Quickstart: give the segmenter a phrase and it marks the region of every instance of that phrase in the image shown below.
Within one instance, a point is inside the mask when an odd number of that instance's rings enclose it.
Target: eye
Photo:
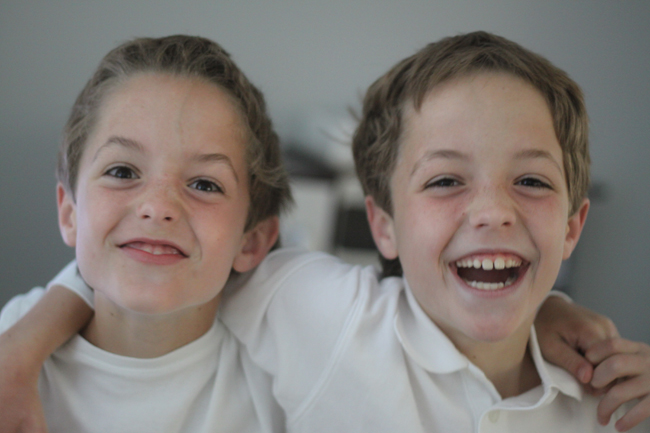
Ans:
[[[115,166],[105,172],[105,175],[120,179],[137,179],[138,177],[134,170],[126,166]]]
[[[516,182],[517,185],[519,185],[527,187],[538,188],[553,189],[551,185],[550,184],[539,179],[534,177],[524,177]]]
[[[189,187],[195,189],[199,191],[206,192],[223,193],[223,189],[217,184],[215,182],[204,179],[197,179],[189,184]]]
[[[462,184],[458,180],[451,177],[441,177],[439,178],[435,178],[428,182],[425,186],[425,188],[435,187],[438,188],[445,188],[458,186]]]

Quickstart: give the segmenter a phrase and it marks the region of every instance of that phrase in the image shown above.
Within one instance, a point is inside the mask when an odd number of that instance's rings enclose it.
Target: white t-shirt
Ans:
[[[43,403],[48,428],[51,433],[64,432],[104,433],[109,432],[159,433],[164,432],[283,432],[282,412],[271,399],[268,391],[251,395],[249,382],[259,390],[269,386],[269,378],[252,365],[231,334],[217,318],[209,331],[198,339],[166,355],[151,359],[142,359],[120,356],[101,350],[78,335],[60,348],[45,362],[39,381],[39,390]],[[24,295],[17,296],[4,307],[0,316],[0,332],[6,330],[34,305],[45,291],[37,288]]]
[[[297,250],[279,250],[269,255],[255,271],[241,276],[230,284],[221,311],[222,321],[245,346],[254,363],[273,378],[273,395],[286,414],[287,430],[291,432],[411,432],[483,432],[614,432],[613,421],[606,427],[598,425],[596,415],[597,399],[582,393],[581,387],[567,372],[546,362],[541,356],[533,329],[529,345],[542,384],[519,396],[503,400],[483,372],[470,362],[435,325],[422,310],[403,279],[393,277],[378,281],[377,270],[371,267],[351,266],[323,253],[307,253]],[[633,431],[648,432],[650,427],[647,422]],[[82,293],[84,289],[77,281],[75,291]],[[614,418],[622,414],[623,407]]]

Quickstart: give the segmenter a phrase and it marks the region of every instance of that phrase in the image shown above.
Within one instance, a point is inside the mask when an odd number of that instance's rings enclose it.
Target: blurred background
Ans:
[[[0,306],[15,295],[38,285],[44,285],[74,254],[60,239],[56,216],[54,168],[60,133],[73,101],[103,55],[115,45],[133,37],[185,33],[206,36],[222,44],[251,79],[264,93],[283,144],[298,206],[283,219],[284,243],[331,251],[354,261],[371,264],[375,259],[365,224],[361,194],[354,180],[347,142],[355,124],[347,109],[358,109],[361,95],[370,84],[396,62],[441,37],[482,29],[501,34],[543,55],[570,74],[584,89],[591,118],[592,171],[594,182],[591,211],[577,251],[564,268],[559,285],[578,302],[614,319],[624,337],[650,342],[650,208],[650,80],[650,2],[643,0],[546,0],[469,0],[320,0],[232,1],[194,0],[169,2],[156,0],[108,1],[0,0],[0,262]]]

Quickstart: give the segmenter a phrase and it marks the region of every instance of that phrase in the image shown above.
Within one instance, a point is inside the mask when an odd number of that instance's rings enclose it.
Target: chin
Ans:
[[[480,320],[481,321],[475,321],[467,327],[466,335],[474,340],[489,343],[494,343],[506,340],[515,334],[521,329],[522,324],[504,320],[502,316],[500,318]]]

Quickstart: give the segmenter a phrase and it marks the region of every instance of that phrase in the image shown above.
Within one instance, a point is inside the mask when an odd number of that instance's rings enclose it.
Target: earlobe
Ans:
[[[71,247],[76,247],[76,205],[71,193],[66,190],[61,183],[57,183],[57,198],[58,218],[60,231],[63,239],[66,244]]]
[[[568,221],[564,245],[563,260],[565,260],[569,258],[577,244],[584,226],[590,205],[589,200],[585,198],[577,212],[574,215],[570,216]]]
[[[393,218],[383,209],[377,204],[371,196],[365,197],[365,203],[368,221],[373,238],[376,245],[381,254],[387,259],[391,260],[397,258],[398,254],[395,236]]]
[[[238,272],[245,272],[250,270],[257,266],[266,256],[277,240],[279,235],[279,219],[276,215],[260,222],[252,229],[245,233],[242,242],[242,246],[233,263],[233,269]]]

